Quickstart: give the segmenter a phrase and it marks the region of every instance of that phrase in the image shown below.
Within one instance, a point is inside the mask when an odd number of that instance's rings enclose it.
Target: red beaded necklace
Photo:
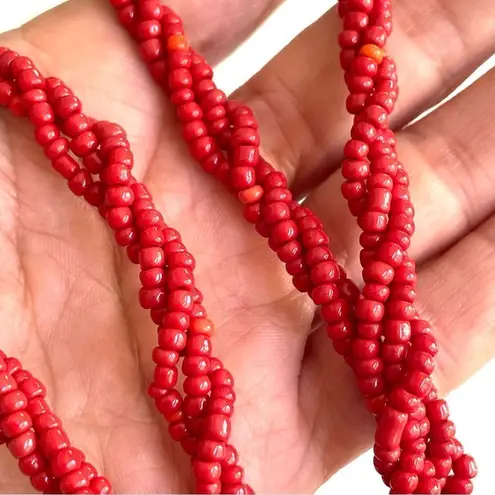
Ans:
[[[397,157],[395,136],[388,123],[398,94],[396,66],[384,48],[392,27],[391,0],[339,0],[339,12],[344,27],[340,35],[341,63],[349,93],[346,104],[354,119],[350,139],[344,147],[342,192],[362,231],[360,238],[364,286],[361,292],[335,260],[319,219],[293,199],[285,177],[260,156],[257,124],[251,109],[231,101],[214,85],[212,68],[189,47],[180,18],[157,0],[110,0],[122,25],[135,40],[154,80],[165,90],[175,108],[191,154],[205,171],[223,182],[243,206],[244,215],[282,261],[298,290],[307,293],[320,310],[335,349],[354,371],[368,409],[377,419],[373,463],[392,493],[471,493],[476,467],[473,458],[463,453],[445,401],[439,398],[431,379],[438,347],[429,323],[417,317],[414,305],[416,277],[415,265],[407,253],[414,229],[413,210],[409,194],[407,173]],[[82,113],[81,102],[60,79],[43,77],[28,58],[0,47],[0,104],[19,116],[28,116],[35,129],[35,138],[58,173],[68,181],[69,189],[96,208],[114,231],[117,244],[125,248],[130,261],[141,266],[139,300],[158,327],[158,344],[151,355],[156,366],[149,394],[168,423],[170,435],[191,455],[197,493],[254,493],[244,480],[236,449],[228,442],[235,398],[233,376],[213,354],[210,338],[214,328],[202,304],[202,295],[194,283],[195,262],[177,231],[166,225],[146,187],[132,176],[133,156],[125,131],[117,124],[94,121]],[[0,352],[0,443],[5,443],[36,490],[53,493],[111,493],[110,485],[73,445],[45,399],[45,388],[16,360]],[[180,361],[185,378],[182,395],[176,388]]]

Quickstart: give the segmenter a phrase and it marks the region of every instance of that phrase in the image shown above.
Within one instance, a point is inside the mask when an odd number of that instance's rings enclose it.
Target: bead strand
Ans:
[[[100,213],[107,219],[113,219],[113,227],[117,230],[115,238],[125,245],[138,236],[129,232],[128,226],[120,223],[121,214],[128,218],[128,212],[121,210],[129,207],[136,220],[136,225],[141,241],[128,245],[128,254],[132,262],[141,264],[142,270],[141,278],[146,278],[142,271],[159,269],[165,265],[165,255],[184,255],[182,261],[178,260],[176,266],[168,266],[168,289],[172,289],[168,295],[168,308],[183,305],[186,300],[201,302],[202,294],[189,284],[194,281],[180,276],[188,267],[179,266],[184,263],[191,265],[187,258],[193,259],[186,251],[177,232],[167,228],[160,214],[155,210],[149,194],[142,184],[137,183],[121,161],[126,160],[132,167],[132,159],[125,134],[121,128],[112,124],[96,122],[92,125],[91,130],[86,130],[80,135],[76,124],[72,133],[76,138],[76,144],[65,139],[62,151],[67,152],[68,147],[88,164],[93,172],[99,173],[102,181],[97,194],[90,195],[90,202],[99,207]],[[192,442],[186,442],[187,432],[184,421],[191,422],[182,416],[182,401],[168,400],[168,405],[173,404],[174,410],[166,409],[165,402],[161,400],[159,408],[171,423],[169,430],[174,438],[181,441],[190,454]],[[50,77],[48,87],[53,104],[61,110],[58,118],[62,120],[62,128],[66,119],[73,119],[74,111],[81,112],[80,102],[70,111],[59,100],[74,97],[71,91],[59,80]],[[177,366],[166,367],[158,364],[155,370],[155,382],[150,391],[155,399],[163,399],[177,383]],[[195,459],[195,472],[199,479],[200,486],[208,486],[208,491],[215,492],[222,490],[219,480],[221,471],[215,462],[205,462]],[[204,436],[222,437],[225,442],[230,434],[230,417],[218,411],[204,418]],[[140,293],[140,302],[144,308],[162,312],[153,314],[155,320],[166,314],[167,309],[161,308],[161,302],[166,294],[164,290],[144,287]],[[242,483],[243,471],[237,464],[237,457],[235,454],[235,466],[228,465],[230,475],[225,476],[228,491],[236,492],[251,492],[250,488]],[[209,392],[209,378],[205,374],[186,378],[185,386],[186,392],[197,398],[200,394],[206,397]],[[190,346],[185,349],[189,352],[201,354],[204,347],[210,353],[209,336],[200,334],[208,325],[203,325]],[[88,170],[83,170],[89,178],[82,190],[77,189],[78,195],[85,195],[94,183]],[[193,308],[194,316],[206,316],[205,309],[194,303]],[[68,160],[60,151],[54,159],[78,165],[74,159]],[[165,353],[154,352],[154,358],[163,364]],[[157,243],[156,234],[161,228],[166,238]],[[89,120],[80,112],[79,121]],[[234,390],[223,398],[227,403]],[[166,352],[171,359],[170,349],[158,349]],[[52,138],[59,139],[59,133],[52,134]],[[143,243],[143,236],[151,245]],[[226,444],[232,453],[236,450]],[[172,360],[179,356],[172,354]],[[155,228],[151,234],[149,228]],[[44,111],[49,112],[49,105]],[[162,241],[164,249],[160,248]]]
[[[356,135],[360,132],[365,135],[373,124],[378,127],[377,138],[369,145],[365,156],[356,158],[366,158],[371,149],[370,157],[374,163],[371,190],[381,189],[384,181],[386,191],[380,190],[372,194],[372,201],[379,207],[381,203],[386,202],[386,211],[378,218],[386,222],[380,231],[386,232],[384,239],[389,243],[383,247],[377,244],[377,254],[388,261],[392,258],[398,269],[407,279],[407,272],[414,271],[414,263],[409,260],[406,252],[408,239],[403,236],[402,231],[412,235],[413,225],[401,209],[406,208],[407,213],[412,212],[408,204],[395,203],[395,211],[391,211],[394,196],[398,199],[408,201],[407,191],[402,187],[408,185],[407,176],[402,172],[400,164],[396,165],[395,138],[385,124],[397,98],[397,87],[394,62],[387,56],[385,63],[382,48],[385,44],[386,38],[390,33],[391,25],[390,1],[376,2],[377,9],[373,10],[373,2],[367,1],[346,2],[345,8],[340,7],[341,15],[345,17],[347,6],[356,11],[363,7],[364,15],[353,15],[355,19],[349,19],[350,25],[357,22],[363,31],[356,41],[356,47],[361,37],[365,45],[357,47],[366,56],[379,57],[380,66],[373,60],[357,64],[357,68],[365,72],[361,77],[370,77],[367,81],[349,81],[349,85],[356,83],[368,84],[371,95],[361,93],[361,104],[355,107],[355,114],[361,112],[368,102],[373,107],[362,114],[367,118],[358,115],[356,119],[357,128]],[[391,281],[393,294],[389,301],[389,289],[382,305],[359,301],[356,311],[366,318],[370,318],[370,310],[379,310],[380,315],[377,321],[366,321],[360,326],[365,337],[370,334],[377,340],[372,347],[381,353],[381,343],[377,338],[382,335],[381,322],[387,312],[387,320],[391,315],[388,335],[395,335],[397,327],[407,329],[400,338],[405,342],[387,342],[385,349],[390,362],[384,369],[379,371],[391,386],[399,383],[404,376],[405,370],[403,363],[407,355],[408,339],[407,322],[416,316],[409,299],[414,298],[414,291],[406,280],[401,279],[396,282],[392,276]],[[377,395],[376,391],[384,391],[384,382],[372,375],[370,379],[366,377],[369,372],[376,373],[376,362],[369,358],[369,342],[358,342],[353,345],[357,353],[364,351],[366,366],[359,365],[359,372],[365,375],[361,385],[367,392],[374,391],[367,402],[372,411],[379,412],[386,403],[386,395]],[[248,220],[256,221],[257,230],[260,234],[271,239],[270,232],[266,225],[259,221],[260,213],[255,202],[246,209],[245,215]],[[290,267],[296,270],[298,276],[293,278],[296,286],[304,292],[310,288],[310,278],[304,273],[306,269],[300,262],[298,270],[297,263]],[[171,36],[179,36],[173,40],[178,41],[182,49],[187,49],[188,44],[184,37],[182,25],[176,16],[172,13],[176,29]],[[357,63],[352,61],[357,54],[348,50],[342,57],[344,64],[351,66]],[[408,393],[404,388],[399,388],[395,395],[397,402],[403,402]],[[338,302],[333,307],[341,317],[350,313],[344,309],[345,305]],[[340,352],[345,355],[349,352],[349,345],[343,345]],[[375,252],[362,255],[370,261],[374,258]],[[227,149],[232,157],[232,149],[223,145],[218,149]],[[375,79],[371,78],[369,73],[373,75],[374,63],[376,67]],[[254,132],[253,137],[256,148],[259,143]],[[375,236],[375,242],[384,243],[379,236]],[[355,359],[345,358],[356,367]],[[349,326],[338,321],[337,325],[345,328]],[[358,146],[354,151],[351,146],[350,152],[360,153]],[[359,208],[355,205],[355,213],[360,216]],[[385,167],[385,172],[394,173],[390,176],[381,171]],[[402,257],[401,262],[397,261],[397,253]],[[393,194],[386,194],[387,188],[391,190]],[[388,223],[393,230],[387,232]],[[266,190],[262,197],[265,202]],[[246,108],[241,110],[246,116]],[[343,344],[350,344],[344,339]],[[375,81],[378,87],[375,92]],[[368,162],[371,173],[371,162]],[[365,169],[365,179],[368,173]],[[210,143],[210,139],[204,141]],[[407,465],[405,460],[402,464]]]
[[[45,387],[28,372],[22,369],[18,359],[8,358],[2,353],[0,357],[0,367],[5,374],[4,379],[5,386],[0,390],[0,410],[2,418],[0,424],[1,433],[10,439],[7,444],[13,455],[19,459],[19,467],[22,473],[30,477],[31,484],[36,490],[48,493],[85,493],[97,493],[104,494],[111,493],[111,487],[107,479],[98,475],[95,467],[86,461],[83,453],[71,445],[58,417],[54,415],[45,400]]]
[[[416,316],[414,308],[414,288],[406,282],[415,279],[414,263],[409,260],[406,251],[414,230],[413,217],[414,211],[411,204],[408,189],[409,180],[402,166],[396,162],[395,139],[387,124],[387,116],[393,109],[397,95],[397,80],[395,65],[390,57],[385,57],[382,49],[390,30],[390,1],[373,1],[340,2],[340,12],[346,30],[346,19],[355,17],[356,12],[350,12],[347,8],[361,9],[362,20],[368,14],[374,15],[375,19],[388,25],[379,26],[382,35],[375,45],[359,45],[359,37],[355,35],[353,44],[354,54],[343,51],[341,60],[343,69],[354,70],[356,76],[371,77],[368,85],[371,96],[360,97],[361,107],[348,110],[356,114],[354,132],[357,136],[356,125],[362,125],[360,136],[372,136],[374,127],[388,131],[387,140],[374,139],[366,153],[366,146],[361,146],[362,154],[360,158],[364,159],[369,151],[372,160],[377,157],[382,170],[376,170],[392,178],[393,188],[386,201],[383,190],[377,206],[380,211],[383,234],[373,238],[360,236],[364,248],[373,246],[365,245],[375,243],[376,252],[362,250],[361,259],[364,268],[376,256],[380,262],[386,261],[394,269],[391,259],[399,264],[395,268],[401,270],[399,284],[395,283],[390,299],[385,295],[385,318],[397,328],[403,327]],[[385,369],[388,386],[405,380],[404,388],[395,389],[391,398],[403,413],[414,414],[414,410],[407,411],[408,407],[404,405],[405,394],[409,394],[412,401],[415,393],[420,400],[430,394],[435,396],[436,392],[428,378],[433,370],[434,362],[427,373],[413,369],[403,376],[402,364],[408,352],[408,330],[399,339],[407,342],[393,342],[398,332],[385,333],[385,339],[382,345],[382,358],[392,362]],[[417,488],[419,472],[407,472],[407,468],[412,466],[410,455],[401,458],[401,471],[394,472],[390,480],[393,491],[409,493]],[[420,429],[422,439],[428,435],[429,420],[424,418]],[[420,459],[415,468],[421,467],[425,455],[416,453],[416,461]],[[379,64],[375,75],[371,62],[362,59],[368,58]],[[368,203],[371,197],[370,177],[365,177],[368,186]],[[394,208],[383,209],[384,204],[394,202]],[[374,124],[372,128],[363,128],[363,122]],[[443,458],[444,465],[450,463],[446,452]],[[432,481],[429,487],[434,491],[439,489]],[[351,213],[356,213],[355,204],[350,203]],[[341,38],[345,40],[349,37],[344,33]],[[351,80],[346,72],[346,83]],[[469,489],[467,484],[463,484],[464,488]],[[351,150],[360,148],[356,145]],[[380,471],[384,474],[382,465]]]

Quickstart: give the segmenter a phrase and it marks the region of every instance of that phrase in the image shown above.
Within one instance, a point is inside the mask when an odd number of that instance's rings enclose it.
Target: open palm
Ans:
[[[307,298],[296,292],[266,245],[241,219],[239,208],[223,188],[204,175],[189,158],[174,124],[174,117],[104,0],[74,0],[0,39],[0,44],[32,57],[45,74],[61,77],[81,98],[89,115],[121,124],[126,129],[136,158],[136,176],[149,186],[168,224],[178,228],[198,264],[196,279],[216,328],[215,350],[236,378],[238,399],[233,424],[233,442],[240,450],[249,483],[259,492],[310,492],[370,444],[373,423],[365,411],[346,365],[336,356],[322,329],[311,332],[314,310]],[[0,117],[0,292],[1,348],[20,359],[47,384],[50,401],[75,444],[111,480],[116,492],[184,492],[192,489],[189,463],[169,438],[166,428],[144,393],[152,375],[151,350],[155,344],[156,329],[137,302],[138,276],[117,248],[99,216],[70,193],[34,143],[30,126],[1,112]],[[399,134],[399,152],[412,177],[412,194],[417,206],[417,232],[411,252],[420,262],[420,307],[437,327],[442,348],[437,379],[443,392],[456,386],[487,361],[495,349],[495,312],[491,303],[495,294],[495,197],[492,193],[495,173],[490,161],[494,151],[495,74],[489,74],[463,95]],[[357,230],[339,194],[338,160],[348,127],[342,102],[344,95],[335,40],[339,22],[333,10],[298,38],[236,95],[253,107],[260,121],[264,150],[274,165],[289,174],[295,193],[310,192],[308,204],[322,218],[340,259],[352,275],[357,276]],[[491,0],[425,0],[420,4],[398,0],[392,49],[397,55],[403,90],[394,125],[402,127],[439,100],[494,51],[495,6]],[[271,0],[191,0],[175,2],[198,49],[213,61],[223,57],[259,23],[278,2]],[[26,492],[30,489],[5,451],[0,461],[1,492]]]

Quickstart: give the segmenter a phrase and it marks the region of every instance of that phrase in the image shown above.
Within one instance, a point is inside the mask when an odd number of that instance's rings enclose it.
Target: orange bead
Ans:
[[[205,318],[192,318],[189,327],[190,332],[197,334],[212,335],[214,331],[214,324],[209,320]]]
[[[257,202],[262,198],[264,191],[262,187],[258,185],[249,188],[238,193],[238,197],[242,204],[249,204]]]
[[[366,44],[361,47],[360,51],[360,55],[371,58],[379,64],[380,64],[385,56],[385,51],[376,45],[372,44]]]
[[[187,40],[184,36],[179,34],[176,34],[169,37],[167,43],[167,47],[169,51],[182,50],[188,50],[189,48],[189,44]]]

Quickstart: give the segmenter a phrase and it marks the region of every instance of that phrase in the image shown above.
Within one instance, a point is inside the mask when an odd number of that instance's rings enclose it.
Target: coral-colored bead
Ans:
[[[175,34],[175,35],[170,36],[167,41],[167,49],[171,51],[178,50],[188,50],[189,48],[189,44],[185,37],[184,36],[179,34]]]
[[[373,44],[368,44],[362,46],[360,50],[360,55],[373,59],[376,63],[380,64],[384,58],[385,54],[384,50],[378,46]]]

